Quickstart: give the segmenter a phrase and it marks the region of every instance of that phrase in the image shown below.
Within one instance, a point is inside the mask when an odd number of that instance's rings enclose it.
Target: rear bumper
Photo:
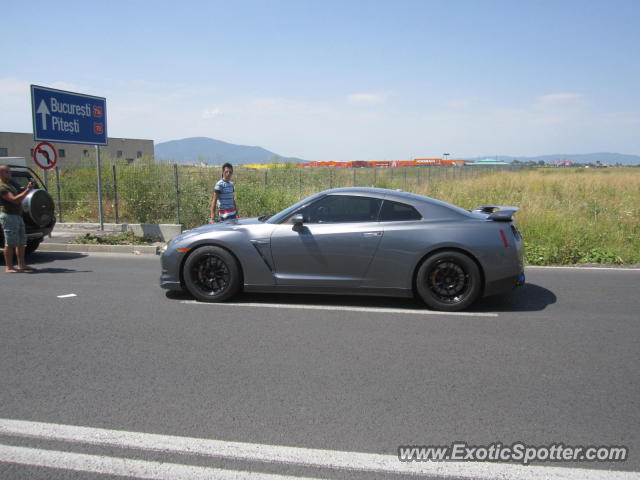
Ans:
[[[50,235],[55,225],[55,218],[50,225],[46,227],[42,228],[35,227],[34,225],[25,222],[25,227],[27,239],[29,241],[42,241],[46,235]]]
[[[496,280],[491,281],[486,283],[485,287],[484,296],[490,296],[505,293],[515,288],[516,287],[524,285],[525,281],[525,275],[523,271],[521,273]]]

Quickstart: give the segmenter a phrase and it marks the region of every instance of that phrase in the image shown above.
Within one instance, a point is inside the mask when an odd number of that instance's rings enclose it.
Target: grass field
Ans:
[[[273,213],[310,194],[327,188],[352,185],[397,188],[433,197],[468,209],[481,204],[514,205],[521,207],[515,219],[526,241],[528,264],[555,265],[582,263],[640,264],[640,168],[576,169],[535,169],[515,171],[468,167],[461,168],[429,167],[386,169],[304,169],[292,167],[260,170],[236,169],[237,201],[241,216],[247,217]],[[175,168],[171,165],[157,165],[150,162],[146,165],[120,166],[116,169],[118,201],[116,202],[112,167],[103,169],[104,208],[106,221],[114,221],[117,203],[119,221],[134,223],[176,223],[177,217],[188,228],[205,223],[208,216],[209,192],[219,173],[217,169],[194,167]],[[64,221],[96,221],[97,211],[95,170],[91,167],[61,171],[60,195]],[[57,195],[56,186],[50,175],[49,186],[56,201]],[[179,198],[179,213],[175,199]],[[176,173],[178,190],[176,194]]]
[[[502,172],[477,178],[432,184],[416,192],[444,200],[469,209],[481,203],[518,206],[522,209],[516,215],[516,221],[523,234],[527,247],[527,260],[529,264],[544,265],[586,263],[640,264],[640,168],[612,168],[607,169],[541,169],[527,170],[515,173]]]

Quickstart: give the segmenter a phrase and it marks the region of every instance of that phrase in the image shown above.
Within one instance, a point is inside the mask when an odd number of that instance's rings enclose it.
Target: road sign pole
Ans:
[[[57,201],[58,205],[59,217],[59,222],[62,223],[63,221],[61,196],[60,187],[59,168],[56,164],[55,168],[56,182]]]
[[[101,170],[100,149],[99,145],[95,145],[96,152],[97,172],[97,181],[98,203],[98,208],[100,227],[100,231],[104,231],[104,220],[102,204],[102,193],[101,174]]]
[[[118,199],[117,180],[116,165],[112,163],[112,176],[113,180],[114,198],[115,223],[118,224],[119,222],[119,208]]]

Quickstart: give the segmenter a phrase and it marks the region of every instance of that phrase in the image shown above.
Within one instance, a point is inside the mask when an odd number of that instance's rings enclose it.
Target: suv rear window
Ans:
[[[392,221],[400,221],[421,220],[422,217],[418,211],[412,206],[398,202],[385,200],[382,206],[380,213],[379,221],[383,222]]]

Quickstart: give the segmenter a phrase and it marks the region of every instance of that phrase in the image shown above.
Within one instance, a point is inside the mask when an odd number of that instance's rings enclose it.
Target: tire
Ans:
[[[36,251],[39,246],[41,242],[41,240],[36,240],[34,241],[28,241],[25,250],[25,255],[30,255]]]
[[[187,259],[183,267],[183,276],[185,287],[197,300],[207,302],[223,302],[235,295],[239,290],[242,284],[242,277],[241,270],[235,258],[225,249],[213,246],[205,246],[196,249]]]
[[[55,212],[53,199],[46,190],[36,189],[28,193],[23,200],[22,207],[24,213],[23,217],[25,222],[31,223],[37,227],[43,228],[51,224],[55,216]]]
[[[476,301],[481,291],[481,274],[478,266],[468,255],[455,251],[441,251],[425,259],[416,274],[416,289],[422,300],[432,309],[443,311],[459,311],[469,307]]]

